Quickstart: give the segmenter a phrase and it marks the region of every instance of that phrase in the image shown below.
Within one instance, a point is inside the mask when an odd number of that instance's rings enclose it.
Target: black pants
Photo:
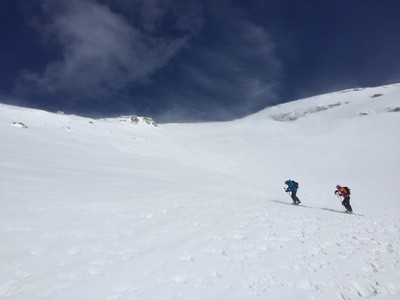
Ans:
[[[296,195],[297,191],[294,192],[292,191],[291,197],[293,201],[293,203],[301,202],[300,201],[299,199]]]
[[[352,208],[350,204],[350,197],[348,196],[342,201],[342,205],[346,208],[347,211],[351,211],[352,213]]]

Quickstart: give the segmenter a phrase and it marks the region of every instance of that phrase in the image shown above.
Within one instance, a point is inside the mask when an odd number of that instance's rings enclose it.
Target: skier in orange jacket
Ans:
[[[342,205],[346,208],[346,212],[352,213],[352,208],[350,204],[350,189],[347,187],[343,187],[339,185],[337,185],[336,188],[337,188],[334,193],[338,196],[344,197],[343,198]]]

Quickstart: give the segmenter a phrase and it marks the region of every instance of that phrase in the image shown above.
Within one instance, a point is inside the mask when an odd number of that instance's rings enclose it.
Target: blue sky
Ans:
[[[238,118],[275,104],[318,94],[347,88],[373,86],[400,82],[400,1],[396,0],[266,0],[242,1],[236,0],[192,1],[164,0],[1,0],[0,8],[0,102],[94,117],[128,114],[149,115],[161,122],[227,120]]]

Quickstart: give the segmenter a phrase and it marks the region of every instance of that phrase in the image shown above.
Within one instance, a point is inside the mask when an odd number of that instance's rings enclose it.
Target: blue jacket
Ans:
[[[297,191],[297,189],[294,183],[294,182],[295,181],[289,180],[285,182],[288,186],[288,189],[286,190],[296,193]]]

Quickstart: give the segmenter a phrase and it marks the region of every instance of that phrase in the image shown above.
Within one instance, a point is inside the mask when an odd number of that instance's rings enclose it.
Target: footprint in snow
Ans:
[[[45,255],[47,253],[47,249],[43,247],[35,247],[37,248],[33,248],[30,250],[30,254],[33,255],[39,256],[41,255]]]
[[[233,238],[239,240],[243,240],[247,239],[247,237],[241,234],[237,234],[233,235]]]
[[[68,253],[71,255],[77,255],[81,253],[81,252],[78,246],[74,247],[72,247],[68,248]]]
[[[178,274],[176,276],[175,274],[174,280],[176,283],[187,284],[189,282],[190,278],[186,276]]]

